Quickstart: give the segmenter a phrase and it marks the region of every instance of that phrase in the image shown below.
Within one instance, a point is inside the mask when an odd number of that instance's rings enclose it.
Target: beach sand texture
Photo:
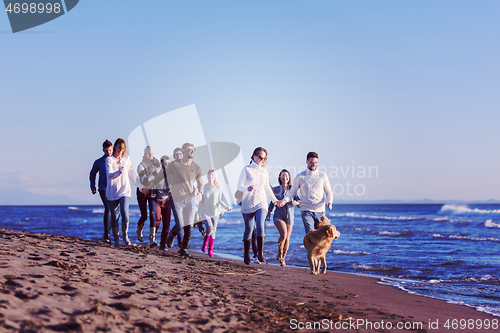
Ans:
[[[494,320],[498,318],[468,307],[446,303],[440,300],[413,295],[389,286],[378,284],[375,278],[331,272],[317,276],[310,275],[309,269],[255,264],[248,266],[239,261],[221,258],[210,258],[205,254],[194,253],[192,258],[181,258],[174,249],[165,251],[137,246],[123,246],[117,249],[103,242],[87,241],[80,238],[50,235],[0,229],[0,332],[221,332],[260,331],[271,332],[298,331],[291,328],[305,327],[319,321],[330,326],[317,331],[374,332],[394,332],[396,323],[423,322],[421,328],[408,330],[415,332],[457,332],[461,329],[444,329],[443,324],[449,319]],[[378,326],[346,326],[357,320],[369,321]],[[439,321],[439,329],[430,329],[429,322]],[[350,329],[335,329],[336,322],[338,328],[341,323]],[[487,331],[479,329],[465,329],[464,332]],[[388,322],[395,326],[387,330]],[[380,325],[383,320],[385,329]]]

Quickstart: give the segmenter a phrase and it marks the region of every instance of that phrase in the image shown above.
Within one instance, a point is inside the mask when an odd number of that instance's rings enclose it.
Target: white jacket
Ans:
[[[266,194],[274,204],[277,200],[269,183],[268,171],[266,167],[262,167],[255,163],[251,162],[248,166],[244,167],[240,175],[238,183],[238,190],[243,192],[241,211],[244,214],[252,213],[260,209],[264,209],[267,210],[268,204]],[[248,191],[248,186],[254,186],[253,191]]]

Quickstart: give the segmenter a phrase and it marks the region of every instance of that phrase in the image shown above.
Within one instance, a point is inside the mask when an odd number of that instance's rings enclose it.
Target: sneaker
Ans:
[[[252,258],[251,261],[252,262],[258,264],[260,264],[260,262],[256,256]]]

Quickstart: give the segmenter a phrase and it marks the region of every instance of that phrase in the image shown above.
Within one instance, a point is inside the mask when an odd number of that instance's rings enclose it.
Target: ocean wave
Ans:
[[[500,278],[497,277],[493,275],[488,274],[480,277],[467,276],[463,276],[451,279],[445,280],[438,280],[442,283],[447,283],[454,284],[458,283],[462,284],[463,283],[486,283],[496,285],[500,284]]]
[[[68,209],[73,210],[78,210],[78,208],[77,207],[69,206]]]
[[[412,221],[425,220],[425,218],[423,217],[401,216],[393,216],[375,215],[359,214],[352,212],[348,213],[342,214],[328,214],[328,217],[348,217],[363,218],[367,219],[388,220],[399,220]]]
[[[414,236],[413,232],[407,231],[400,232],[382,231],[378,231],[380,232],[376,232],[376,234],[384,236],[400,237],[413,236]]]
[[[367,271],[371,271],[389,273],[393,273],[397,272],[401,270],[401,268],[394,266],[388,266],[376,265],[378,266],[372,265],[354,264],[351,266],[355,269]]]
[[[104,212],[104,208],[100,209],[94,209],[93,208],[92,213],[103,214]]]
[[[433,221],[440,222],[450,222],[451,220],[449,218],[445,217],[441,218],[436,218],[432,219]]]
[[[240,220],[232,221],[227,220],[222,218],[222,219],[220,218],[218,222],[218,224],[233,225],[240,225],[244,224],[244,222]]]
[[[332,252],[339,255],[370,255],[371,253],[363,251],[347,251],[336,249],[337,250],[333,250]]]
[[[472,209],[464,205],[446,204],[441,207],[441,208],[438,213],[464,214],[500,214],[500,209],[494,210],[490,210],[475,208]]]
[[[457,240],[472,241],[476,242],[485,241],[497,242],[498,244],[500,241],[500,239],[491,237],[471,237],[463,236],[451,235],[447,236],[436,233],[437,234],[433,234],[433,237],[438,238],[442,238],[452,240]]]
[[[500,224],[494,223],[491,219],[487,219],[489,220],[486,220],[484,224],[486,228],[487,227],[490,228],[497,227],[495,228],[500,228]]]

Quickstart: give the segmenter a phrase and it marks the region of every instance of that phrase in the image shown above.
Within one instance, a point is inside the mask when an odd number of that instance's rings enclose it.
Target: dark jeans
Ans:
[[[163,225],[162,229],[160,246],[165,247],[166,245],[167,238],[170,227],[171,215],[171,201],[169,200],[161,200],[157,201],[158,206],[158,210],[161,212],[161,216]]]
[[[144,225],[145,221],[146,221],[148,216],[147,211],[148,205],[149,207],[150,228],[156,227],[156,210],[157,202],[156,198],[147,197],[138,190],[137,191],[137,199],[141,214],[141,216],[138,222],[138,225]]]
[[[174,224],[178,224],[179,218],[178,220],[177,211],[173,200],[171,197],[170,201],[173,215],[174,219]],[[177,239],[179,246],[180,248],[182,243],[184,233],[183,229],[180,229],[180,231],[177,235]]]
[[[109,232],[111,228],[111,218],[109,206],[108,202],[106,198],[106,190],[98,190],[99,194],[104,206],[104,214],[103,218],[104,228],[104,238],[109,238]]]

